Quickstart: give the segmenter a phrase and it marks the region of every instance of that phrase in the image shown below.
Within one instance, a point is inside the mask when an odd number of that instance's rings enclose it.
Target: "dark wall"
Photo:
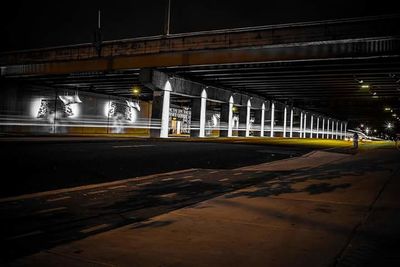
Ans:
[[[2,2],[0,9],[0,51],[4,51],[81,43],[93,41],[93,33],[97,24],[97,10],[102,9],[102,24],[104,39],[109,40],[142,36],[150,36],[162,34],[164,26],[166,4],[168,0],[136,0],[132,1],[120,0],[109,1],[77,0],[60,0],[56,1],[44,0],[33,1],[23,0]],[[333,1],[307,0],[298,1],[292,0],[267,1],[263,0],[172,0],[172,7],[171,32],[176,33],[264,25],[363,16],[385,14],[397,12],[392,1],[384,0],[379,1],[363,0],[337,0]]]

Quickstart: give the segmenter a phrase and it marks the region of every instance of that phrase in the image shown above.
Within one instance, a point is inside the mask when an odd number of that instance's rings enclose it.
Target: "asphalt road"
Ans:
[[[230,169],[284,158],[308,152],[307,149],[276,147],[256,145],[209,143],[179,142],[143,140],[128,141],[68,142],[0,142],[1,150],[0,157],[2,176],[0,191],[0,197],[12,196],[29,193],[110,181],[191,168]]]
[[[0,244],[3,249],[0,263],[14,259],[58,245],[134,222],[144,221],[149,218],[235,190],[276,177],[280,173],[265,173],[257,171],[239,171],[234,168],[301,155],[309,150],[303,150],[257,145],[206,143],[151,141],[138,140],[118,142],[48,142],[8,143],[2,144],[1,158],[3,175],[0,204]],[[51,189],[58,189],[113,181],[120,180],[115,183],[89,187],[85,186],[61,192],[50,192],[27,197],[19,197],[24,193],[41,192]],[[162,173],[176,171],[170,175]],[[156,174],[148,177],[142,176]]]
[[[280,173],[264,173],[260,171],[250,171],[203,169],[196,169],[170,174],[158,175],[146,178],[124,180],[117,183],[104,185],[93,188],[80,188],[76,190],[65,192],[58,192],[19,199],[0,200],[0,244],[2,248],[0,262],[4,264],[15,259],[65,243],[136,222],[141,222],[158,215],[193,204],[248,186],[276,177]],[[157,228],[162,225],[152,225]]]

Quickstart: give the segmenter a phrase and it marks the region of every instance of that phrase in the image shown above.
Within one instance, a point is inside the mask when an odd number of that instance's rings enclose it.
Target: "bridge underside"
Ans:
[[[400,92],[400,30],[395,26],[400,20],[400,16],[389,16],[360,19],[299,24],[176,35],[117,41],[105,43],[102,53],[99,57],[91,44],[34,51],[25,51],[0,55],[1,69],[1,82],[4,84],[16,82],[24,86],[62,90],[82,91],[117,97],[138,98],[143,101],[150,101],[156,98],[154,90],[165,90],[160,85],[156,88],[149,83],[144,83],[140,76],[143,70],[155,70],[170,78],[177,78],[187,81],[187,87],[200,85],[205,87],[215,88],[215,92],[208,90],[209,95],[215,94],[213,100],[217,100],[216,91],[244,95],[237,105],[244,107],[248,99],[253,98],[253,108],[255,102],[266,101],[280,103],[282,107],[302,109],[319,117],[333,117],[338,120],[350,122],[349,127],[355,127],[361,123],[377,128],[384,128],[384,122],[391,121],[398,123]],[[172,88],[171,100],[174,105],[186,105],[193,102],[193,98],[200,98],[201,90],[194,94],[176,93]],[[133,88],[141,88],[140,96],[133,93]],[[227,98],[219,102],[228,103]]]
[[[261,63],[210,65],[187,67],[178,67],[158,68],[166,73],[204,84],[241,92],[259,95],[269,99],[280,101],[323,114],[333,114],[343,120],[348,120],[351,113],[351,120],[358,123],[362,122],[378,126],[384,121],[389,119],[385,107],[397,108],[400,97],[400,57],[377,57],[364,59],[346,59],[303,61],[293,61]],[[98,72],[35,76],[29,77],[17,77],[7,78],[8,81],[15,80],[19,82],[37,86],[44,86],[52,88],[77,90],[126,97],[132,97],[132,87],[137,86],[141,88],[141,99],[150,101],[153,97],[153,91],[140,83],[139,78],[140,69],[131,69],[106,72]],[[182,101],[177,97],[177,101]]]

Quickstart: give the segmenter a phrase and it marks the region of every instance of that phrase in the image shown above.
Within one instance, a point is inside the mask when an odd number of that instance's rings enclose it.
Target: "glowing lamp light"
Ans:
[[[135,85],[135,86],[132,87],[131,91],[132,95],[138,96],[138,94],[139,96],[141,92],[141,88],[140,87]]]
[[[371,87],[367,84],[362,84],[361,87],[363,89],[368,89]]]

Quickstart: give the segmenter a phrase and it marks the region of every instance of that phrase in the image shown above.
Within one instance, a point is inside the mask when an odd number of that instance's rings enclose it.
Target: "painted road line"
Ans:
[[[235,173],[232,175],[237,176],[242,174],[244,173],[238,172],[240,173]]]
[[[160,196],[160,197],[165,198],[172,198],[177,196],[177,193],[173,192],[174,193],[169,193],[161,195]]]
[[[128,186],[126,185],[122,185],[118,186],[110,187],[108,189],[112,190],[116,189],[125,188]]]
[[[19,235],[8,238],[5,240],[13,240],[22,238],[27,237],[28,237],[41,234],[43,233],[42,231],[38,230],[39,231],[35,231]]]
[[[171,181],[176,179],[174,178],[165,178],[160,181]]]
[[[56,207],[58,208],[54,208],[48,209],[40,210],[34,213],[35,214],[42,214],[49,213],[57,211],[59,211],[67,209],[67,207]]]
[[[87,195],[91,195],[103,193],[107,192],[107,190],[100,190],[96,191],[88,192]]]
[[[144,182],[146,183],[141,183],[135,185],[137,186],[144,186],[152,184],[152,182]]]
[[[113,146],[113,148],[133,148],[148,147],[153,147],[156,145],[125,145],[123,146]]]
[[[218,180],[221,182],[228,181],[230,179],[227,178],[222,179]]]
[[[209,174],[212,174],[220,172],[218,170],[216,171],[210,171]]]
[[[194,175],[189,175],[187,176],[182,177],[185,179],[194,177],[192,176]]]
[[[64,196],[66,197],[61,197],[49,199],[45,200],[48,202],[54,202],[64,200],[69,199],[72,197],[70,196]]]
[[[110,226],[110,224],[102,224],[98,225],[88,228],[81,230],[80,232],[85,234],[99,230],[106,228]]]
[[[192,179],[194,180],[189,180],[189,182],[199,182],[203,180],[201,179]]]

